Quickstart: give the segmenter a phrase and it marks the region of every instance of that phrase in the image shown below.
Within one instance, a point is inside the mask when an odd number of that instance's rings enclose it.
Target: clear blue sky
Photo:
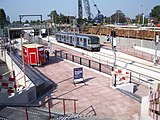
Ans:
[[[9,15],[11,20],[11,21],[15,21],[19,20],[19,15],[22,14],[42,14],[43,16],[43,20],[48,19],[47,15],[53,10],[55,10],[58,12],[56,13],[61,13],[65,15],[70,15],[77,16],[77,1],[79,0],[0,0],[0,8],[3,8],[5,11],[6,15]],[[106,16],[111,16],[117,10],[122,10],[123,13],[127,16],[131,18],[135,18],[135,17],[139,12],[147,14],[147,13],[151,12],[151,10],[154,6],[159,5],[160,5],[160,0],[89,0],[90,2],[91,11],[95,16],[97,13],[97,12],[93,4],[95,2],[102,13]],[[40,18],[38,17],[26,17],[28,18],[23,18],[22,21],[24,21],[27,19],[32,19],[37,20]],[[83,7],[83,13],[85,17],[85,11]]]

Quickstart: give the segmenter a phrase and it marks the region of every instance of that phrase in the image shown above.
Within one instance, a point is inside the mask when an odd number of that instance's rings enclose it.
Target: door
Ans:
[[[86,49],[87,45],[87,39],[85,37],[83,40],[83,47],[85,47]]]
[[[37,64],[36,54],[37,53],[34,52],[30,53],[30,63],[31,65],[36,64]]]

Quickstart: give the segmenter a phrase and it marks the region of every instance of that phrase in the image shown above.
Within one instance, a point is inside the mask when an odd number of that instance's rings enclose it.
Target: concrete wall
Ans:
[[[145,40],[130,38],[126,38],[118,37],[116,38],[117,40],[117,46],[120,46],[126,48],[132,48],[133,46],[137,46],[146,48],[155,49],[155,45],[154,41]],[[101,40],[101,42],[105,42],[107,38],[106,36],[99,36]],[[159,50],[160,48],[160,42],[159,44]]]
[[[24,79],[23,75],[24,75],[21,69],[16,65],[14,61],[13,60],[12,62],[10,57],[6,52],[5,57],[6,55],[6,61],[5,61],[7,65],[9,70],[12,70],[12,66],[13,66],[13,70],[15,71],[16,80],[16,84],[18,85],[17,91],[14,92],[16,93],[12,94],[14,95],[8,96],[8,94],[6,94],[0,93],[0,103],[4,103],[5,105],[5,103],[10,104],[10,103],[14,104],[21,103],[28,103],[32,102],[37,99],[36,92],[36,88],[29,78],[26,75],[26,88],[25,85]]]

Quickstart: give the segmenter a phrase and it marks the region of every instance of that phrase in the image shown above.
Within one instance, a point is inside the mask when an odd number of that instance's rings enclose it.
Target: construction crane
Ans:
[[[95,7],[98,13],[97,14],[95,18],[94,15],[91,13],[89,0],[83,0],[84,7],[88,20],[89,21],[93,23],[101,23],[104,17],[101,13],[101,12],[98,8],[96,4],[94,2],[94,7]],[[78,15],[80,19],[82,15],[82,0],[78,0]]]
[[[97,10],[98,12],[96,16],[93,20],[93,22],[100,23],[101,23],[104,17],[101,13],[101,12],[98,8],[96,4],[94,4],[94,6]]]

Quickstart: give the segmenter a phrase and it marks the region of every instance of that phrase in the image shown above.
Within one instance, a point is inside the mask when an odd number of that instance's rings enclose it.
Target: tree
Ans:
[[[111,22],[114,23],[125,23],[126,22],[126,18],[124,13],[120,10],[116,10],[116,12],[112,15],[111,16]]]
[[[111,21],[111,17],[104,17],[105,21],[105,23],[110,24]]]
[[[158,19],[159,22],[160,20],[160,5],[158,5],[156,6],[152,9],[150,14],[152,18],[153,17]]]
[[[51,11],[51,12],[48,16],[51,18],[52,22],[57,24],[58,22],[59,24],[59,15],[58,15],[56,10],[55,10]]]
[[[6,15],[4,10],[2,9],[0,9],[0,27],[3,28],[6,24]]]
[[[145,17],[143,13],[141,14],[136,15],[135,22],[136,23],[143,24],[143,16],[144,18],[144,24],[147,24],[148,23],[148,19],[146,18]]]
[[[11,24],[10,23],[10,18],[8,14],[6,18],[7,23]]]

